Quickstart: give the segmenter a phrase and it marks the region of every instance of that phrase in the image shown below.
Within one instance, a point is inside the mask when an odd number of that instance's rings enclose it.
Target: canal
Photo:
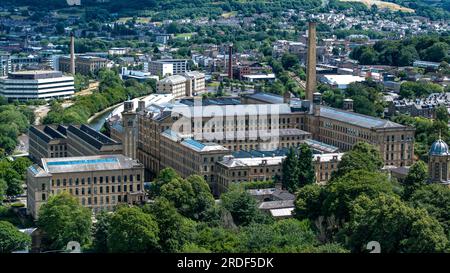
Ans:
[[[92,128],[98,131],[101,129],[105,122],[107,117],[111,114],[111,112],[115,110],[117,108],[113,108],[103,113],[92,120],[89,124]]]

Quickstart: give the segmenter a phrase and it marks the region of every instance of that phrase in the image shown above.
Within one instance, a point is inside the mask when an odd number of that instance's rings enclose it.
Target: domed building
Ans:
[[[429,173],[430,181],[432,182],[446,184],[450,184],[449,171],[450,156],[449,151],[448,145],[440,138],[432,144],[429,153]]]

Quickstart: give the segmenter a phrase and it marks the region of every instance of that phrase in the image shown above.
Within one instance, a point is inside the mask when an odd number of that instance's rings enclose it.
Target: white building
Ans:
[[[159,76],[155,75],[153,75],[149,72],[132,70],[128,70],[126,67],[122,67],[121,72],[121,76],[123,80],[130,79],[134,79],[140,81],[144,81],[148,80],[153,79],[157,81],[159,80]]]
[[[148,70],[152,75],[156,75],[160,77],[164,77],[174,75],[174,73],[173,64],[169,63],[165,63],[157,61],[152,61],[148,63]]]
[[[159,67],[164,67],[164,64],[168,65],[170,65],[165,67],[169,68],[171,64],[172,66],[172,71],[171,75],[180,75],[186,72],[187,68],[188,60],[184,59],[160,59],[162,60],[151,61],[149,65],[150,71],[151,73],[155,75],[159,75],[160,74],[155,73],[152,71],[152,67],[159,68],[160,70],[155,72],[162,72],[162,69]],[[161,75],[165,76],[164,72]]]
[[[49,100],[55,98],[71,98],[74,94],[74,78],[71,76],[64,76],[60,71],[42,70],[35,70],[31,71],[27,71],[13,72],[8,74],[8,77],[0,77],[0,94],[10,100],[21,100],[19,101],[34,99],[42,99]]]
[[[320,81],[333,87],[335,87],[339,89],[345,89],[347,88],[349,84],[356,82],[362,82],[366,80],[364,77],[351,75],[323,75],[320,77]]]

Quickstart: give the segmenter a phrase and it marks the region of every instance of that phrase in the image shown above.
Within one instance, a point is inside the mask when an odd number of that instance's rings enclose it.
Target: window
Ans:
[[[138,181],[142,180],[140,178],[140,174],[137,174],[137,181]]]
[[[42,191],[45,191],[46,189],[46,185],[44,184],[42,184]]]
[[[41,195],[42,201],[46,201],[46,194],[44,193],[42,193],[42,197]]]

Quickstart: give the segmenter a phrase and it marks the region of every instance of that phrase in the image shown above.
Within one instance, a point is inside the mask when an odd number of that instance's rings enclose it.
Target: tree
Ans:
[[[69,241],[77,241],[82,245],[89,244],[91,232],[91,213],[89,209],[81,206],[76,198],[66,192],[63,192],[49,198],[47,203],[42,205],[39,211],[38,227],[42,229],[48,239],[48,247],[51,249],[64,249]]]
[[[26,234],[19,231],[15,226],[8,222],[4,221],[0,221],[0,253],[10,253],[16,251],[23,250],[27,248],[31,245],[31,237]]]
[[[413,193],[419,188],[425,185],[426,185],[428,178],[428,169],[426,164],[422,161],[418,161],[412,165],[404,181],[404,188],[405,186],[404,194],[404,198],[408,200]]]
[[[442,106],[440,106],[436,108],[436,119],[445,123],[448,124],[449,120],[449,115],[446,107]]]
[[[6,195],[11,197],[12,196],[16,196],[22,194],[24,190],[23,189],[22,184],[23,184],[22,180],[16,179],[12,179],[7,181],[7,186]]]
[[[298,166],[299,168],[298,158],[294,148],[290,148],[285,158],[282,163],[282,182],[283,188],[284,188],[291,192],[295,192],[297,188],[299,173],[299,171]]]
[[[193,195],[192,197],[194,202],[191,211],[191,218],[198,220],[204,218],[206,213],[215,205],[215,201],[210,188],[208,184],[204,179],[204,178],[198,175],[192,175],[187,178],[187,181],[191,184],[193,191]]]
[[[166,168],[162,170],[161,171],[158,176],[153,182],[151,188],[151,194],[154,196],[159,196],[161,192],[161,187],[166,184],[176,179],[180,179],[180,177],[173,168]]]
[[[301,253],[326,251],[326,248],[318,249],[319,242],[317,241],[316,236],[312,230],[308,221],[300,221],[295,219],[279,220],[271,224],[254,224],[243,228],[239,235],[239,240],[238,252],[254,253]],[[335,246],[333,248],[338,252],[345,252],[344,248]]]
[[[329,183],[325,188],[326,196],[323,204],[323,208],[326,215],[330,216],[334,216],[341,221],[347,221],[350,217],[349,213],[351,208],[351,203],[359,196],[363,194],[371,198],[375,197],[382,193],[389,194],[394,194],[394,186],[392,182],[388,180],[386,175],[376,172],[372,172],[365,170],[354,170],[343,175]]]
[[[165,198],[157,198],[154,203],[150,205],[147,209],[150,214],[154,216],[159,228],[159,243],[163,252],[173,253],[177,252],[181,252],[186,244],[191,241],[195,228],[195,222],[180,215],[173,205]]]
[[[299,59],[296,55],[288,53],[284,53],[281,59],[282,67],[286,70],[290,69],[299,64]]]
[[[193,235],[195,236],[194,240],[195,244],[214,253],[232,253],[237,251],[236,249],[239,243],[238,235],[237,232],[227,229],[226,229],[221,226],[214,227],[210,227],[205,224],[200,224],[197,228],[197,232]]]
[[[4,198],[5,192],[6,194],[7,185],[6,181],[2,179],[0,179],[0,204],[1,204]]]
[[[297,188],[306,185],[315,183],[315,169],[313,161],[313,155],[312,151],[307,144],[301,144],[299,151],[300,151],[298,159],[298,174],[299,172],[298,184]]]
[[[247,192],[239,186],[234,186],[229,189],[229,191],[221,195],[222,204],[231,214],[233,218],[235,224],[239,226],[245,226],[257,221],[261,218],[261,213],[258,209],[256,200]]]
[[[449,46],[447,43],[439,42],[438,42],[429,47],[425,50],[424,51],[422,55],[424,60],[435,62],[440,62],[444,60],[448,55]]]
[[[381,170],[384,164],[384,162],[378,149],[372,145],[365,142],[359,142],[353,146],[352,150],[351,150],[343,155],[341,160],[338,165],[338,170],[333,174],[333,178],[336,177],[342,176],[349,172],[356,170],[365,170],[371,172],[375,172]]]
[[[122,253],[143,253],[158,252],[160,248],[158,243],[159,239],[158,235],[159,233],[159,229],[157,223],[152,215],[145,213],[138,207],[129,207],[123,206],[118,208],[112,217],[111,216],[110,226],[108,230],[108,243],[109,251],[115,253],[119,252]]]
[[[313,220],[322,215],[322,205],[325,197],[323,189],[320,185],[316,184],[311,184],[300,188],[296,195],[295,208],[295,217],[300,220],[307,219]]]
[[[345,236],[345,242],[352,251],[357,252],[361,252],[365,251],[366,244],[371,241],[378,241],[381,245],[381,251],[384,253],[397,253],[401,252],[418,253],[442,252],[445,248],[448,242],[443,229],[440,225],[437,220],[431,217],[422,209],[416,209],[409,207],[406,203],[402,202],[398,196],[382,194],[374,198],[363,195],[356,199],[351,208],[351,219],[342,231],[341,238]]]
[[[106,212],[103,211],[96,215],[96,223],[94,224],[93,239],[93,248],[95,252],[100,253],[107,253],[108,251],[108,243],[107,245],[108,238],[108,234],[112,215]]]
[[[429,184],[416,190],[412,195],[409,202],[414,208],[421,208],[426,210],[429,215],[437,219],[447,233],[447,234],[450,239],[450,213],[449,215],[450,207],[450,188],[444,185],[436,184]]]

